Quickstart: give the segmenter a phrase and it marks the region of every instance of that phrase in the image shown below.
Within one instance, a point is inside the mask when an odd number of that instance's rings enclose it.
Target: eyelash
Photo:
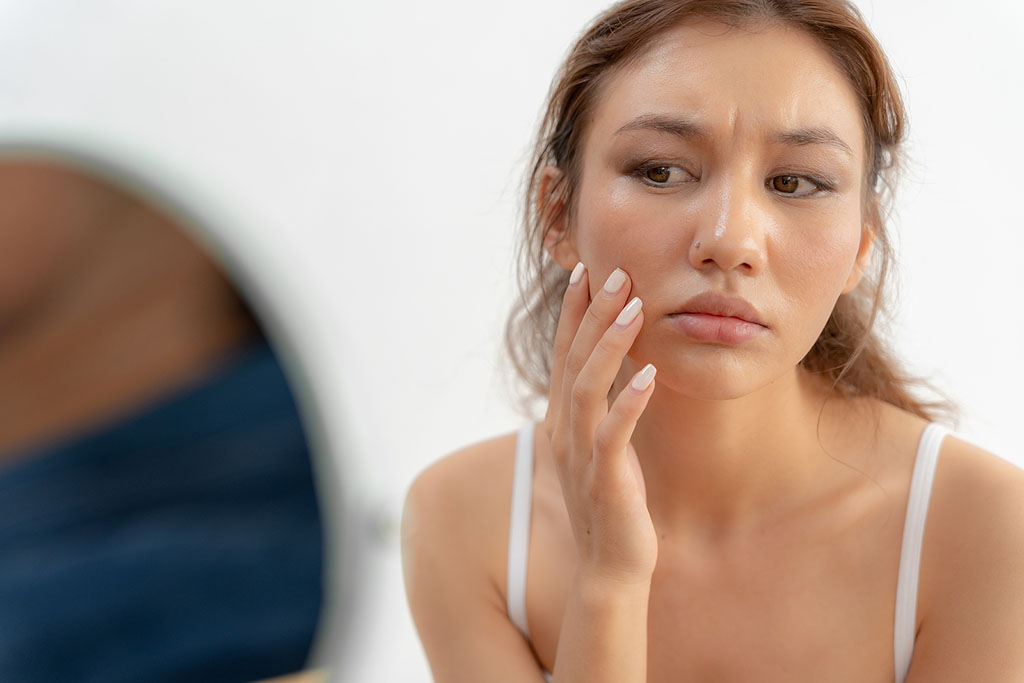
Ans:
[[[815,196],[824,193],[832,192],[835,188],[835,184],[822,178],[805,174],[783,173],[768,178],[765,185],[771,190],[771,181],[780,177],[792,177],[807,181],[814,185],[817,190],[805,195],[793,195],[793,193],[775,192],[781,196],[793,196],[800,198]],[[648,163],[637,166],[631,174],[642,182],[652,187],[661,188],[671,187],[671,185],[655,183],[646,177],[646,173],[652,170],[662,168],[677,168],[696,179],[695,175],[690,173],[680,166],[664,163]]]
[[[793,193],[775,192],[783,197],[788,196],[798,198],[814,197],[824,193],[829,193],[833,191],[835,187],[834,183],[814,176],[806,175],[784,173],[770,177],[765,184],[772,190],[771,181],[776,178],[785,177],[796,178],[807,181],[814,185],[817,189],[805,195],[794,195]]]
[[[670,185],[655,183],[646,177],[647,172],[661,168],[677,168],[693,178],[697,178],[694,174],[690,173],[680,166],[666,163],[657,162],[655,163],[649,163],[641,164],[634,169],[631,174],[636,177],[642,182],[652,187],[656,187],[660,188],[671,187]]]

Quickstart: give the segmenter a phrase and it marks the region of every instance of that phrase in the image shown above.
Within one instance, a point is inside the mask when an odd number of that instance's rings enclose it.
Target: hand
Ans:
[[[635,450],[630,443],[633,430],[654,389],[654,367],[649,365],[636,374],[609,407],[608,394],[624,359],[644,322],[639,298],[626,303],[632,284],[622,269],[614,271],[601,291],[590,302],[588,273],[581,262],[574,271],[564,297],[554,343],[548,409],[542,427],[550,443],[577,546],[581,570],[597,577],[630,583],[649,582],[657,559],[657,536],[647,507],[644,480]]]

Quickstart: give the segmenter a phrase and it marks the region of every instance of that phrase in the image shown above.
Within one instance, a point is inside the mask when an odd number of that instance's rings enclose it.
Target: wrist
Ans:
[[[591,596],[602,598],[621,596],[633,599],[649,596],[652,578],[652,573],[645,572],[637,573],[616,571],[591,567],[582,567],[577,569],[574,579],[574,583],[578,592],[584,597]]]

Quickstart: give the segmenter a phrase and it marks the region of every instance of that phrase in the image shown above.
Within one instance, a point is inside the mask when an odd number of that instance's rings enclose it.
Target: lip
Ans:
[[[732,318],[736,318],[742,321],[766,327],[763,319],[754,306],[741,297],[728,296],[714,292],[708,291],[693,297],[684,303],[673,315],[688,314],[702,314]]]
[[[688,300],[678,311],[669,315],[669,320],[676,328],[687,336],[697,341],[716,344],[737,345],[755,338],[765,332],[767,328],[757,310],[747,301],[739,297],[731,297],[711,292],[705,292]]]

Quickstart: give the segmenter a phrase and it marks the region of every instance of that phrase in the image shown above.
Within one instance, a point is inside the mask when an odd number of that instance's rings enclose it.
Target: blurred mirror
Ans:
[[[253,681],[305,670],[322,610],[324,539],[307,435],[291,385],[256,313],[219,264],[196,241],[199,229],[131,185],[55,157],[8,150],[0,154],[0,681]]]

